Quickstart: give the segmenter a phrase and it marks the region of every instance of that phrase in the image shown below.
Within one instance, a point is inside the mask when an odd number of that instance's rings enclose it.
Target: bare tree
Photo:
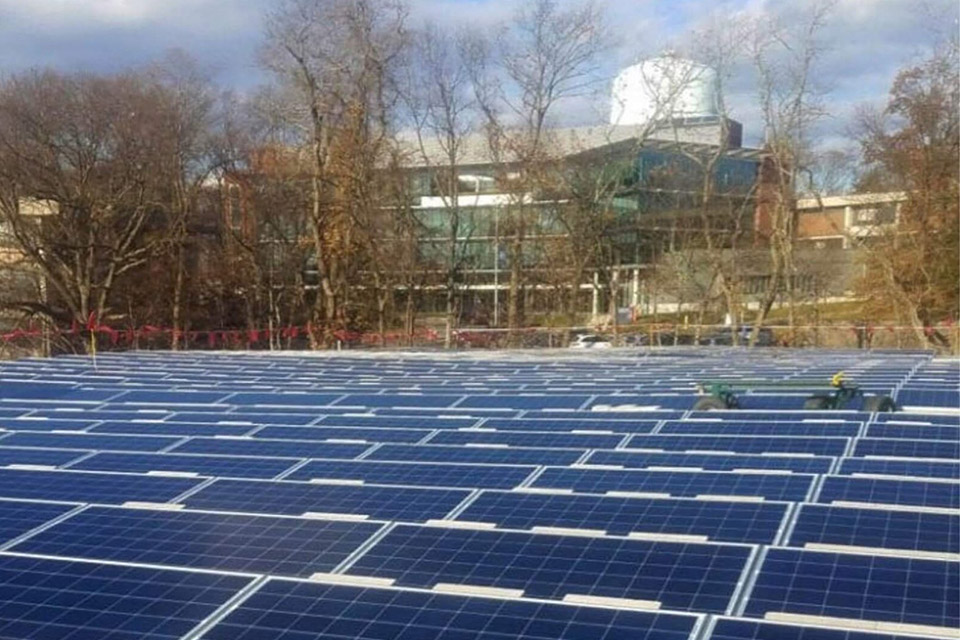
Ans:
[[[899,208],[894,223],[877,228],[877,233],[862,239],[865,274],[858,286],[870,305],[892,308],[909,321],[919,343],[943,349],[949,347],[948,341],[933,325],[945,319],[956,320],[960,274],[960,216],[957,166],[960,162],[960,91],[958,87],[958,43],[954,36],[939,46],[927,60],[900,71],[891,88],[889,101],[882,112],[864,110],[859,117],[860,138],[864,159],[868,165],[887,177],[886,187],[906,190],[906,200]]]
[[[156,106],[164,97],[157,88],[133,73],[106,77],[31,72],[8,79],[0,89],[0,213],[15,246],[41,273],[48,291],[47,299],[13,300],[7,303],[14,308],[59,323],[99,321],[110,311],[111,295],[119,279],[146,262],[156,243],[146,235],[149,226],[161,222],[166,195],[153,177],[162,171],[162,163],[151,143],[164,137]]]
[[[309,157],[311,198],[309,213],[318,286],[313,319],[323,328],[323,343],[330,344],[334,328],[346,324],[345,298],[349,293],[345,283],[348,271],[345,250],[349,249],[354,198],[365,192],[378,146],[389,128],[384,106],[390,102],[391,74],[406,45],[406,8],[397,0],[286,0],[270,14],[267,24],[267,44],[262,55],[265,63],[277,76],[289,101],[281,104],[293,125],[300,130]]]
[[[538,192],[551,190],[556,176],[551,167],[555,159],[554,146],[548,132],[548,125],[558,105],[587,91],[594,81],[601,54],[609,44],[602,12],[592,1],[567,9],[560,8],[554,0],[536,0],[521,7],[510,24],[504,27],[496,39],[496,60],[490,62],[494,48],[476,42],[471,49],[474,83],[480,108],[485,117],[492,159],[503,167],[500,182],[510,196],[503,227],[509,237],[509,261],[510,275],[507,311],[508,325],[516,337],[524,310],[523,282],[526,238],[534,229],[534,213],[541,206],[535,202]]]
[[[769,284],[761,295],[749,344],[754,345],[774,303],[784,290],[788,298],[791,327],[793,323],[793,292],[795,280],[793,254],[796,229],[796,194],[800,175],[808,171],[808,155],[812,125],[823,115],[819,88],[815,81],[817,66],[824,50],[819,39],[832,7],[832,1],[818,1],[801,21],[789,25],[775,18],[763,17],[756,26],[750,43],[752,59],[757,77],[759,104],[766,134],[765,160],[761,170],[760,208],[769,247],[770,269]]]
[[[441,200],[446,232],[442,270],[445,301],[445,322],[444,343],[446,348],[453,346],[453,333],[457,320],[457,298],[463,275],[469,240],[473,225],[467,224],[461,196],[462,184],[467,178],[461,175],[461,165],[467,149],[467,139],[475,129],[476,115],[466,45],[434,25],[428,23],[418,35],[409,90],[406,101],[410,118],[414,125],[419,169],[428,175],[434,191]],[[482,191],[480,177],[475,177],[472,192],[478,195]]]

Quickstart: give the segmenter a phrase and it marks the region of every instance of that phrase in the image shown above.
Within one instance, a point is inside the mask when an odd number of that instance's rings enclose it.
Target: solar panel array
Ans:
[[[369,640],[527,640],[883,640],[957,637],[960,620],[960,371],[957,362],[918,352],[802,352],[722,350],[637,351],[594,354],[306,354],[136,353],[21,360],[0,365],[0,638],[51,639]],[[807,389],[744,391],[739,411],[693,412],[698,380],[826,380],[840,368],[870,392],[893,395],[902,412],[800,411]]]

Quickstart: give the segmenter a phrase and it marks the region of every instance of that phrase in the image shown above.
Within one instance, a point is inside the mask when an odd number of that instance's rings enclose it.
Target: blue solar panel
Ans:
[[[882,423],[880,424],[871,424],[868,428],[866,435],[872,438],[895,438],[956,441],[960,440],[960,428],[953,426],[937,426],[905,425],[893,423]]]
[[[153,568],[107,565],[88,562],[36,558],[0,554],[0,637],[37,640],[172,640],[181,638],[250,583],[252,578],[237,576]]]
[[[960,390],[910,388],[905,386],[896,396],[897,403],[902,406],[942,407],[955,408],[960,407]]]
[[[140,451],[159,451],[177,443],[181,440],[175,437],[149,436],[129,435],[131,436],[116,435],[43,433],[35,432],[22,432],[13,434],[2,439],[3,446],[62,448],[93,450]]]
[[[111,399],[112,402],[128,404],[133,403],[172,405],[213,404],[221,402],[231,394],[223,392],[186,391],[182,390],[175,391],[159,390],[139,390],[137,391],[128,391]]]
[[[869,474],[911,476],[921,478],[939,478],[960,480],[960,464],[955,462],[919,460],[847,458],[842,460],[839,473],[844,474]]]
[[[705,537],[713,541],[744,543],[773,543],[783,522],[787,503],[762,503],[667,499],[627,498],[585,495],[543,495],[534,493],[485,491],[456,517],[461,520],[496,524],[499,528],[530,529],[537,527],[557,527],[605,531],[609,535],[627,535],[633,532]]]
[[[750,552],[750,547],[697,544],[670,544],[613,538],[594,538],[397,525],[347,569],[346,574],[394,579],[398,586],[432,587],[439,583],[472,585],[521,590],[526,597],[560,599],[572,594],[656,601],[672,609],[719,613],[726,610]]]
[[[588,464],[622,466],[626,468],[675,467],[689,467],[712,471],[733,471],[742,469],[759,470],[780,470],[804,473],[825,473],[830,470],[834,460],[833,457],[748,455],[739,454],[735,455],[720,453],[685,453],[677,452],[655,453],[620,451],[595,451],[587,460]]]
[[[537,467],[532,466],[411,463],[407,462],[313,460],[289,475],[286,479],[295,480],[328,479],[342,479],[363,481],[376,484],[392,484],[418,486],[433,486],[510,489],[522,483]]]
[[[703,495],[735,496],[758,496],[766,499],[802,501],[809,491],[815,476],[796,474],[759,474],[724,472],[618,470],[563,468],[547,468],[531,485],[536,487],[573,490],[579,492],[605,493],[609,491],[651,493],[660,493],[677,497],[695,497]]]
[[[273,393],[240,392],[230,395],[226,404],[242,406],[272,406],[305,407],[325,406],[331,404],[344,395],[340,393]]]
[[[406,590],[380,589],[278,580],[270,580],[203,636],[207,640],[316,640],[323,638],[361,640],[579,640],[688,640],[697,618],[678,614],[629,611],[613,609],[450,595]]]
[[[960,416],[941,414],[897,412],[893,413],[886,413],[876,414],[873,420],[877,423],[886,423],[899,424],[907,426],[914,424],[923,424],[940,425],[960,427]]]
[[[960,441],[911,440],[864,438],[857,441],[854,451],[854,456],[883,456],[900,457],[939,458],[954,460],[960,459]]]
[[[173,415],[172,420],[185,422],[224,423],[240,422],[253,425],[274,424],[300,426],[309,424],[317,420],[317,415],[300,413],[259,413],[239,411],[232,411],[228,413],[211,412],[207,411],[199,412],[189,412],[179,411]]]
[[[208,436],[227,435],[242,436],[257,428],[251,425],[242,426],[238,425],[203,424],[184,422],[148,422],[116,421],[110,420],[92,428],[89,432],[99,434],[133,434],[177,436]]]
[[[379,394],[352,394],[344,397],[335,404],[339,406],[374,407],[427,407],[446,408],[458,402],[464,396],[458,395],[423,395]]]
[[[97,420],[57,419],[46,419],[24,418],[22,419],[6,419],[0,420],[0,428],[16,431],[45,431],[60,430],[81,431],[89,428],[97,424]]]
[[[118,504],[130,501],[165,502],[198,485],[199,481],[194,479],[128,475],[87,472],[18,470],[0,469],[0,497],[42,500],[53,500]]]
[[[736,619],[722,619],[717,622],[712,633],[708,636],[709,640],[912,640],[916,640],[917,636],[894,635],[855,630],[826,629],[821,627],[805,627],[793,625],[770,623]]]
[[[325,416],[316,423],[323,426],[352,427],[414,428],[433,429],[467,428],[475,425],[479,420],[474,417],[455,418],[451,417],[389,415],[353,416],[340,415],[336,416]]]
[[[956,509],[960,507],[960,484],[942,481],[931,481],[867,478],[859,477],[828,476],[825,480],[817,501],[823,503],[828,503],[840,501],[880,504],[893,504]]]
[[[728,437],[718,436],[703,436],[637,435],[632,436],[626,447],[633,449],[695,451],[712,450],[754,454],[767,452],[786,453],[804,453],[827,456],[836,456],[844,454],[848,438],[814,437],[792,437],[732,436]]]
[[[456,406],[460,408],[497,408],[530,410],[553,409],[577,409],[591,398],[587,395],[532,395],[507,394],[503,395],[474,395],[468,396]]]
[[[37,448],[0,447],[0,465],[4,466],[14,464],[23,465],[61,466],[84,455],[88,452],[73,450],[65,450]]]
[[[547,448],[580,448],[613,449],[624,440],[624,435],[580,434],[553,432],[497,431],[498,432],[467,430],[462,432],[449,430],[438,433],[429,440],[430,444],[460,445],[467,444],[504,444],[512,446]]]
[[[611,432],[620,434],[633,433],[650,433],[658,423],[658,420],[596,420],[588,418],[571,419],[567,418],[488,418],[482,424],[483,428],[495,429],[499,431],[552,431],[569,432],[574,430]]]
[[[454,489],[407,488],[369,485],[359,486],[347,486],[293,482],[274,482],[235,480],[219,480],[186,498],[185,504],[191,508],[254,513],[300,515],[309,512],[351,514],[381,519],[394,519],[412,521],[423,521],[442,518],[467,497],[470,491]]]
[[[658,432],[662,434],[748,436],[791,436],[796,437],[811,436],[856,437],[860,429],[860,423],[780,422],[776,423],[760,422],[708,421],[673,421],[665,423]]]
[[[373,442],[385,442],[416,443],[432,433],[430,430],[378,428],[313,426],[307,427],[277,426],[269,426],[261,429],[255,434],[256,438],[288,439],[321,441],[333,439],[346,439]]]
[[[874,509],[836,507],[807,504],[802,506],[789,541],[790,546],[803,546],[810,543],[953,553],[960,553],[960,514],[931,513]]]
[[[396,445],[386,444],[373,451],[366,459],[400,461],[503,464],[567,465],[577,461],[587,450],[545,450],[534,448],[504,448],[426,445]]]
[[[91,507],[15,545],[13,551],[54,556],[242,572],[265,573],[307,578],[315,572],[329,572],[355,551],[383,525],[376,523],[350,522],[280,517],[202,513],[198,512]]]
[[[313,457],[342,458],[348,459],[356,457],[369,449],[369,445],[363,444],[334,443],[310,441],[288,440],[214,438],[194,438],[176,447],[171,451],[178,453],[210,454],[223,455],[301,458]]]
[[[928,625],[946,630],[960,627],[960,563],[934,560],[801,551],[790,549],[770,549],[763,563],[745,610],[745,615],[762,617],[771,612],[779,612],[891,623]]]
[[[92,456],[72,465],[70,469],[137,473],[160,472],[193,473],[200,475],[242,478],[273,478],[285,471],[295,464],[295,460],[275,458],[217,456],[186,454],[158,454],[112,453],[104,452]]]
[[[70,505],[25,501],[0,500],[0,544],[7,543],[11,540],[49,521],[66,513],[76,506]]]

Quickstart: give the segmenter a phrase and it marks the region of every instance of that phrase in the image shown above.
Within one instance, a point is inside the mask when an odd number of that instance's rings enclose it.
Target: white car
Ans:
[[[575,337],[577,338],[570,343],[570,348],[579,349],[604,349],[611,348],[612,346],[611,342],[606,338],[602,336],[593,334],[586,334]]]

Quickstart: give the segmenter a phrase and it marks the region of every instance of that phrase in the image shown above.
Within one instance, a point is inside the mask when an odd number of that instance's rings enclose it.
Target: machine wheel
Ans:
[[[861,411],[870,413],[881,412],[892,412],[896,411],[896,405],[892,398],[888,396],[868,396],[864,398]]]
[[[727,405],[722,399],[711,396],[706,396],[699,399],[693,406],[692,410],[697,411],[703,411],[724,410],[729,409]]]
[[[804,410],[827,410],[830,406],[830,398],[826,396],[812,396],[806,399],[803,406]]]

